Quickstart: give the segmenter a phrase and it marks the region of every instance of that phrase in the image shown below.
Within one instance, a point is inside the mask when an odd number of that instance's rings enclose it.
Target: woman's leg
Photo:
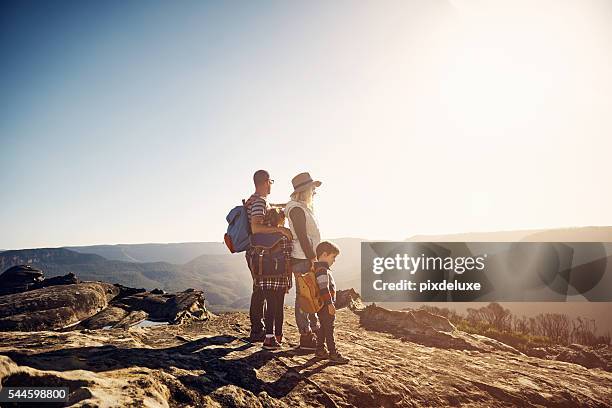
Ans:
[[[308,314],[303,312],[300,307],[298,302],[299,294],[299,289],[296,283],[296,291],[295,306],[294,308],[296,324],[298,328],[300,334],[304,335],[311,332]],[[301,274],[308,271],[310,267],[310,261],[306,260],[300,260],[300,262],[294,262],[292,265],[293,272],[297,274]]]

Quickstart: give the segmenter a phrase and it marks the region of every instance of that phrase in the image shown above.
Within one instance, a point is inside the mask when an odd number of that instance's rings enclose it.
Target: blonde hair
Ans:
[[[309,188],[304,190],[292,193],[290,197],[292,200],[303,203],[311,210],[313,210],[313,195],[312,193],[313,189]]]

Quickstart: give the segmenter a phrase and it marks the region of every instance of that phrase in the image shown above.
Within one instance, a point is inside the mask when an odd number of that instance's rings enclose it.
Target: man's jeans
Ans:
[[[306,313],[301,310],[298,301],[298,286],[296,285],[295,315],[296,324],[300,334],[307,334],[318,331],[319,327],[317,315],[314,313]],[[292,269],[294,273],[299,274],[309,272],[311,265],[310,261],[306,259],[302,260],[292,259]]]
[[[253,290],[250,303],[249,315],[251,326],[251,334],[256,335],[263,333],[265,330],[264,324],[265,306],[265,299],[263,291],[261,288],[256,286],[254,281],[253,283]],[[245,256],[248,266],[248,250]]]
[[[264,324],[265,304],[264,306],[265,299],[263,290],[261,288],[254,285],[253,290],[251,297],[250,307],[249,314],[251,326],[251,334],[259,334],[265,332]]]

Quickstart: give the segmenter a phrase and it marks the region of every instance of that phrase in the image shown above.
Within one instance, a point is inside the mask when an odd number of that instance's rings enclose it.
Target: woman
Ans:
[[[314,215],[312,202],[316,187],[321,185],[321,181],[313,181],[308,172],[297,174],[292,180],[294,190],[291,196],[291,200],[286,204],[285,213],[289,221],[289,227],[293,236],[292,263],[292,269],[294,273],[304,273],[311,269],[313,262],[317,260],[315,250],[321,239],[317,222]],[[297,293],[298,289],[296,285],[295,319],[300,335],[300,348],[310,350],[316,350],[316,333],[319,329],[318,321],[316,315],[303,312],[299,306]]]

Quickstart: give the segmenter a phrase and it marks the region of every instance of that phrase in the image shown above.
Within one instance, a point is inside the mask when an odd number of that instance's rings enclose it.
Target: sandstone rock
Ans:
[[[26,268],[12,268],[5,277],[12,277],[14,282],[33,281],[23,287],[28,291],[0,296],[0,330],[19,330],[23,331],[57,329],[65,330],[74,329],[100,329],[108,326],[120,328],[126,328],[136,324],[150,316],[154,320],[168,322],[172,324],[180,324],[192,319],[205,320],[211,315],[206,308],[203,293],[192,289],[174,294],[168,294],[162,291],[148,292],[144,289],[139,289],[99,282],[71,283],[79,282],[74,273],[42,281],[42,272]],[[36,284],[42,288],[32,290]]]
[[[42,271],[29,265],[19,265],[9,268],[0,275],[0,295],[15,293],[19,293],[25,291],[30,290],[30,288],[44,279],[44,275]]]
[[[90,282],[79,284],[54,286],[0,297],[0,330],[14,330],[27,331],[40,330],[52,328],[57,329],[73,324],[92,316],[105,307],[118,294],[118,290],[111,284],[99,282]]]
[[[50,286],[81,283],[72,272],[65,275],[45,279],[43,271],[28,265],[17,265],[8,269],[0,275],[0,295],[19,293],[31,290],[38,289]]]
[[[41,282],[38,283],[32,288],[35,289],[52,286],[61,285],[77,284],[81,282],[74,273],[69,273],[65,275],[50,278],[46,278]]]
[[[456,330],[455,326],[446,318],[421,309],[396,311],[384,309],[373,304],[362,310],[355,311],[360,317],[360,324],[370,330],[375,330],[393,334],[405,341],[413,342],[429,346],[462,350],[475,350],[484,352],[503,351],[515,354],[523,354],[510,346],[493,339],[475,334],[471,334]]]
[[[205,306],[205,299],[202,291],[197,291],[192,289],[174,294],[154,294],[150,292],[137,293],[117,300],[113,305],[128,310],[141,310],[147,313],[152,319],[157,320],[167,321],[173,324],[179,324],[190,319],[203,320],[207,319],[210,315]]]
[[[337,310],[336,337],[339,350],[352,360],[346,365],[335,365],[294,349],[300,338],[293,323],[293,310],[287,307],[285,335],[288,345],[280,351],[270,352],[243,340],[250,330],[247,313],[229,313],[213,317],[207,321],[189,321],[182,325],[171,325],[125,330],[76,330],[68,332],[0,332],[0,372],[2,385],[22,383],[29,385],[65,384],[71,391],[71,403],[78,407],[127,406],[172,407],[186,406],[237,407],[403,407],[436,406],[503,407],[511,406],[532,407],[559,406],[606,407],[612,400],[612,374],[599,369],[587,369],[576,364],[547,360],[495,350],[485,352],[433,346],[403,341],[394,334],[365,330],[356,314],[346,309]],[[430,317],[416,315],[415,320],[424,324]]]
[[[111,327],[117,324],[130,313],[125,309],[113,306],[109,306],[91,317],[82,321],[78,325],[70,329],[101,329],[105,327],[111,326]]]
[[[159,382],[149,379],[155,376],[154,370],[143,368],[133,368],[118,370],[111,375],[100,374],[93,371],[74,370],[70,371],[39,370],[24,366],[18,366],[7,357],[0,355],[0,380],[3,386],[16,387],[38,387],[49,386],[69,388],[69,398],[66,406],[75,407],[125,407],[130,406],[169,407],[167,402],[169,395],[168,389]],[[123,380],[129,378],[130,382]]]
[[[555,356],[555,360],[576,363],[588,368],[601,368],[610,372],[609,362],[600,356],[592,349],[586,346],[577,344],[573,344],[568,347],[564,348],[559,354]]]
[[[339,309],[347,307],[352,310],[357,309],[361,309],[365,306],[361,303],[361,298],[359,294],[352,288],[350,289],[337,291],[336,296],[336,301],[335,305],[337,309]]]
[[[147,290],[143,288],[135,288],[129,287],[119,284],[115,284],[114,286],[118,288],[119,292],[119,293],[116,298],[118,299],[135,294],[139,293],[143,293]]]
[[[529,350],[529,351],[525,353],[530,356],[542,358],[547,358],[548,354],[547,350],[545,348],[541,347],[537,347]]]
[[[148,313],[140,310],[130,312],[122,319],[113,326],[113,328],[117,328],[126,329],[145,320],[148,317]]]
[[[357,312],[361,319],[361,323],[372,328],[380,324],[382,328],[395,332],[405,334],[429,334],[440,331],[445,332],[451,332],[455,330],[454,326],[449,320],[444,317],[432,314],[424,310],[395,311],[382,308],[374,304],[367,306],[363,311]]]

